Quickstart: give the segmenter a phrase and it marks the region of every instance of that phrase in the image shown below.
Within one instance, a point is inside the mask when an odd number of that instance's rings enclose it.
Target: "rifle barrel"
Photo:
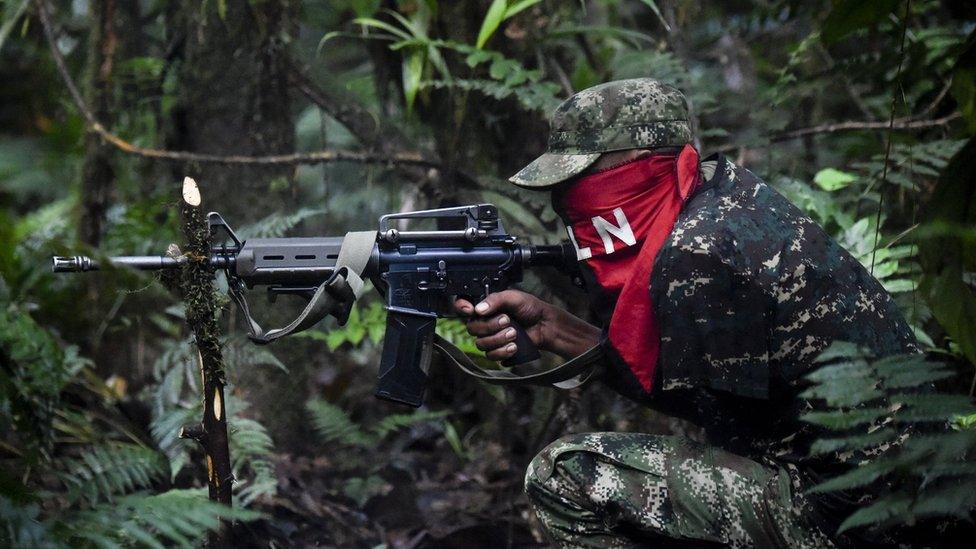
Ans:
[[[112,265],[133,268],[139,270],[158,270],[174,268],[178,267],[178,260],[167,256],[119,256],[108,258]],[[101,270],[98,262],[87,256],[57,256],[52,259],[52,271],[56,273],[73,272],[84,272]]]
[[[572,273],[578,268],[575,251],[569,241],[565,241],[560,244],[550,245],[531,245],[523,248],[528,252],[526,259],[529,266],[549,266],[554,267],[568,273]]]

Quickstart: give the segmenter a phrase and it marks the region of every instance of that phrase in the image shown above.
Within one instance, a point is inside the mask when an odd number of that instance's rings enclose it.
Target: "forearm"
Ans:
[[[543,321],[545,337],[542,347],[546,350],[558,355],[565,359],[570,359],[581,354],[597,344],[600,338],[601,330],[595,326],[561,308],[549,305],[544,315]]]

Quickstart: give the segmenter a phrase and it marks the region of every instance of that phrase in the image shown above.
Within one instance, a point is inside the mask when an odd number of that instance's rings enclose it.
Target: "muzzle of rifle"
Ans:
[[[138,270],[148,271],[178,268],[182,260],[166,256],[116,256],[107,259],[115,267],[126,267]],[[99,262],[87,256],[57,256],[52,258],[52,272],[57,273],[84,272],[102,270]],[[225,268],[233,263],[233,258],[222,255],[214,255],[209,262],[216,268]]]

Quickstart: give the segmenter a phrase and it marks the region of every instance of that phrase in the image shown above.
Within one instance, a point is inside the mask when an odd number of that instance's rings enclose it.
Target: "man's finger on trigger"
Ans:
[[[464,299],[457,299],[454,303],[455,310],[463,314],[471,314],[474,309],[473,305],[468,301]]]

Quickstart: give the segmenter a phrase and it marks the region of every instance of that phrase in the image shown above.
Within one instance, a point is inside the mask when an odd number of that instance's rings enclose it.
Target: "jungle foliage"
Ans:
[[[545,148],[546,115],[562,97],[609,79],[650,76],[676,84],[689,95],[703,154],[720,151],[764,178],[826,228],[894,294],[926,354],[875,360],[846,345],[828,350],[807,389],[830,409],[805,418],[831,432],[813,451],[865,453],[865,464],[814,489],[843,492],[879,482],[883,497],[848,518],[843,527],[899,531],[920,523],[970,518],[976,492],[973,392],[976,359],[976,12],[970,2],[946,0],[707,2],[703,0],[404,0],[151,2],[4,0],[0,13],[0,544],[20,546],[194,546],[223,519],[235,520],[240,537],[257,543],[452,547],[502,536],[511,544],[541,543],[520,488],[524,467],[536,452],[562,433],[590,430],[696,433],[596,386],[570,395],[528,388],[505,390],[477,384],[436,363],[427,406],[411,414],[371,398],[384,317],[375,296],[362,302],[342,329],[329,322],[283,344],[254,348],[225,298],[223,318],[235,506],[231,509],[206,500],[204,456],[177,433],[200,416],[200,378],[181,302],[153,277],[113,268],[94,278],[51,276],[47,258],[54,254],[158,254],[178,240],[178,181],[190,174],[200,182],[206,202],[249,236],[324,235],[371,227],[382,213],[476,202],[494,202],[511,232],[536,243],[563,238],[546,195],[515,189],[503,181]],[[41,4],[52,15],[57,47],[92,114],[112,133],[135,147],[244,157],[334,150],[361,154],[360,160],[253,165],[156,159],[124,151],[95,136],[68,94],[38,18]],[[585,316],[585,300],[566,279],[545,272],[529,276],[524,288]],[[478,353],[458,322],[441,322],[440,333],[471,353]],[[384,160],[403,153],[420,154],[437,168]],[[280,303],[256,313],[282,321],[295,311]],[[923,432],[904,445],[895,439],[902,425]]]

